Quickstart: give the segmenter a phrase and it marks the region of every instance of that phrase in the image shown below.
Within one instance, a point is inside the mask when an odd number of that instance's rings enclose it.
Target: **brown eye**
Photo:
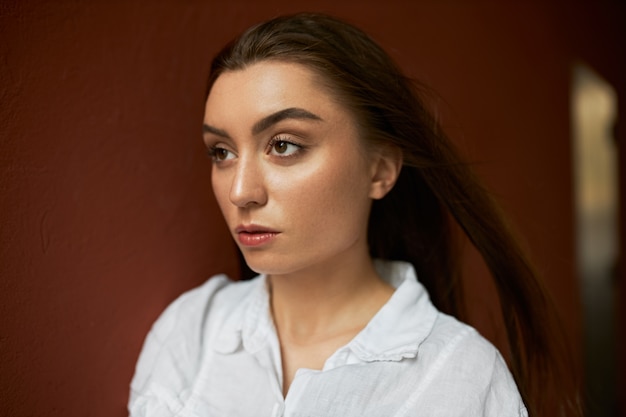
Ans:
[[[214,146],[210,148],[208,152],[214,162],[222,162],[231,159],[233,159],[235,155],[230,151],[224,148],[218,146]]]
[[[226,160],[228,156],[228,152],[227,150],[222,148],[219,148],[215,150],[215,158],[218,160]]]
[[[272,155],[283,157],[295,156],[297,154],[301,151],[303,147],[286,140],[277,139],[271,141],[268,145],[268,153]]]
[[[280,154],[284,154],[288,149],[289,144],[287,142],[283,141],[279,141],[274,144],[274,149],[276,153]]]

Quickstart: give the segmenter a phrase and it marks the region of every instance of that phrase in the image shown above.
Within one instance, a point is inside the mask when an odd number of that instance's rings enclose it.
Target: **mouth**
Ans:
[[[243,246],[250,247],[255,247],[267,244],[276,238],[281,233],[273,229],[262,226],[254,225],[240,225],[235,230],[238,242]]]

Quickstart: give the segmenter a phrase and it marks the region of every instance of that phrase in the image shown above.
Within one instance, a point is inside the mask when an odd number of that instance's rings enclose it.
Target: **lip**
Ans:
[[[271,242],[281,232],[267,227],[251,224],[253,225],[240,225],[235,230],[238,242],[243,246],[250,247],[257,247]]]

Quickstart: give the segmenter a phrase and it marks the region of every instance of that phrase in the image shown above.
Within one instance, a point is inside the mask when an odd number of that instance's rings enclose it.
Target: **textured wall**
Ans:
[[[204,80],[209,60],[206,31],[202,37],[198,29],[202,22],[191,9],[170,7],[110,6],[55,2],[33,6],[21,1],[19,6],[4,6],[0,26],[2,45],[1,177],[0,319],[2,323],[0,377],[0,415],[12,416],[124,416],[128,384],[141,343],[153,319],[175,296],[220,270],[235,271],[232,246],[210,192],[209,165],[201,140]]]
[[[231,243],[210,193],[209,167],[200,138],[205,77],[211,56],[227,40],[250,23],[285,12],[316,9],[347,17],[374,35],[411,75],[424,79],[440,93],[445,126],[477,166],[513,218],[556,296],[574,346],[580,340],[580,313],[573,257],[573,226],[569,124],[569,65],[579,54],[573,35],[576,29],[563,23],[559,10],[522,2],[506,7],[485,3],[428,2],[415,6],[403,1],[345,3],[292,1],[240,2],[158,2],[158,6],[134,0],[125,2],[3,1],[0,10],[0,416],[124,416],[130,376],[145,333],[156,316],[172,298],[218,271],[237,273]],[[479,282],[484,270],[474,256],[468,256],[476,305],[491,298]],[[499,339],[488,312],[476,310],[477,323],[491,338]],[[594,55],[610,71],[616,71],[606,52]]]

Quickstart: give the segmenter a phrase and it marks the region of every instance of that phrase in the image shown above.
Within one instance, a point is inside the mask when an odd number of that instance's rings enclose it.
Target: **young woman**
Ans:
[[[348,24],[323,15],[301,14],[278,18],[252,28],[218,54],[212,63],[204,121],[204,139],[213,161],[212,182],[217,201],[248,266],[261,275],[251,280],[234,282],[220,275],[180,297],[165,311],[148,336],[133,379],[129,407],[132,416],[516,416],[537,415],[545,405],[541,393],[547,389],[560,414],[575,415],[572,392],[550,382],[558,380],[555,339],[546,319],[552,312],[532,270],[489,197],[425,109],[414,88],[384,52],[365,34]],[[495,347],[458,319],[464,319],[460,258],[455,248],[456,229],[462,230],[484,257],[498,289],[510,346],[511,372]]]

